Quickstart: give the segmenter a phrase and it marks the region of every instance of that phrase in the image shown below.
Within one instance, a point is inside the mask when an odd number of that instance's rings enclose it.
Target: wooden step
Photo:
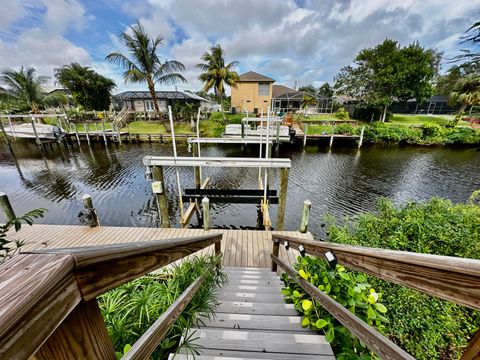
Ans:
[[[262,279],[246,279],[236,278],[234,279],[230,278],[228,284],[247,285],[252,285],[261,286],[263,285],[268,286],[272,285],[277,286],[284,286],[284,283],[280,280],[276,280],[266,279],[268,280]]]
[[[199,352],[203,355],[195,355],[195,357],[190,354],[188,355],[184,353],[183,354],[181,349],[179,354],[170,354],[169,360],[261,360],[265,359],[278,360],[335,360],[334,355],[302,355],[292,354],[270,353],[247,352],[237,351],[230,351],[210,349],[204,349]]]
[[[237,285],[233,284],[229,284],[222,287],[220,291],[227,292],[245,292],[269,294],[274,294],[282,296],[281,290],[282,286],[273,284],[267,285],[258,286],[254,285],[245,285],[241,284]]]
[[[307,334],[271,332],[254,332],[238,330],[224,330],[207,328],[189,330],[189,335],[192,334],[193,338],[197,337],[194,343],[198,346],[210,349],[219,349],[239,351],[246,351],[264,353],[286,353],[316,355],[333,355],[332,349],[323,336],[315,334]]]
[[[257,271],[273,273],[270,268],[262,267],[223,267],[222,269],[225,271]]]
[[[281,293],[275,294],[267,294],[248,292],[231,292],[220,290],[217,296],[217,300],[222,301],[235,301],[252,302],[271,303],[284,304],[283,297]]]
[[[235,282],[239,280],[251,280],[268,281],[278,283],[282,281],[277,277],[272,275],[267,274],[263,275],[253,274],[227,274],[228,281],[231,282]]]
[[[297,311],[294,308],[293,304],[288,304],[284,303],[282,304],[262,303],[238,301],[221,301],[216,309],[216,313],[226,313],[249,314],[272,315],[278,315],[293,316],[298,315]]]
[[[297,332],[302,333],[307,332],[311,333],[310,329],[303,329],[301,326],[302,317],[298,316],[270,315],[235,314],[233,313],[217,313],[215,317],[210,319],[206,318],[202,318],[203,324],[200,328],[207,327],[211,327],[218,328],[262,331],[268,331]]]

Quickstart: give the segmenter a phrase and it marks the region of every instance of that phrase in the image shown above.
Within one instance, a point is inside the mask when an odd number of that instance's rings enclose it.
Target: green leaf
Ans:
[[[295,290],[294,290],[292,294],[294,298],[295,297],[296,298],[300,296],[300,295],[299,291]]]
[[[301,324],[302,328],[305,328],[309,326],[310,324],[310,320],[306,317],[304,317]]]
[[[325,287],[325,288],[324,292],[328,294],[330,293],[331,289],[331,285],[329,282]]]
[[[367,310],[367,315],[369,319],[374,319],[378,316],[377,315],[375,311],[372,307],[369,306]]]
[[[311,301],[307,299],[302,301],[302,307],[304,311],[309,311],[313,306],[313,305],[312,301]]]
[[[334,330],[333,326],[331,327],[327,330],[327,331],[325,335],[325,338],[328,343],[331,343],[333,341],[334,337]]]
[[[383,304],[379,303],[376,303],[374,304],[377,310],[382,313],[386,313],[387,312],[387,308]]]
[[[126,344],[124,347],[123,351],[125,355],[129,350],[130,350],[132,346],[130,344]]]
[[[302,269],[300,269],[298,273],[299,273],[300,276],[304,279],[308,280],[309,276],[309,274],[308,274]]]
[[[320,329],[324,327],[325,327],[328,323],[329,322],[323,319],[319,319],[315,324],[315,326],[319,329]]]
[[[350,276],[347,273],[343,272],[339,272],[338,275],[344,280],[348,281],[350,280]]]

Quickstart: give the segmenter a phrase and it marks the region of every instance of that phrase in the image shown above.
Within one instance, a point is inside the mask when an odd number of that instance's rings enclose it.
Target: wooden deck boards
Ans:
[[[88,246],[164,239],[169,238],[177,238],[218,233],[223,233],[222,246],[223,266],[230,267],[255,267],[266,268],[270,267],[270,255],[272,247],[271,234],[276,233],[289,236],[312,239],[312,235],[308,233],[304,234],[294,231],[273,232],[249,230],[222,230],[214,229],[207,232],[201,229],[159,228],[133,227],[109,227],[105,226],[94,228],[90,228],[86,226],[68,225],[39,225],[24,226],[19,233],[10,232],[9,237],[23,240],[27,243],[21,250],[34,250],[50,248],[58,248]],[[299,253],[294,250],[286,251],[281,245],[280,250],[281,259],[291,266]],[[197,253],[204,254],[213,254],[213,245]]]

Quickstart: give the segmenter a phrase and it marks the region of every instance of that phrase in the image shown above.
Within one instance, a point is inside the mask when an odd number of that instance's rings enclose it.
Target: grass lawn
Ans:
[[[401,114],[393,114],[391,118],[389,119],[389,123],[397,125],[422,125],[427,122],[431,122],[436,123],[439,125],[444,125],[453,119],[453,117],[433,115],[423,115],[415,114],[417,115]]]

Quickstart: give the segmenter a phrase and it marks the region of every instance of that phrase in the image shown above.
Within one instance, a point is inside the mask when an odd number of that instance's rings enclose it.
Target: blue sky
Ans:
[[[118,91],[129,89],[143,89],[142,85],[124,84],[118,66],[105,62],[104,57],[113,50],[122,50],[115,35],[139,19],[152,35],[162,34],[166,44],[160,49],[163,59],[175,59],[184,63],[187,68],[185,75],[189,83],[177,85],[179,89],[198,90],[202,87],[197,78],[198,72],[194,67],[203,52],[216,43],[220,43],[227,53],[227,61],[238,60],[240,73],[252,70],[273,77],[277,82],[288,86],[331,82],[340,67],[349,64],[360,49],[376,45],[387,37],[398,40],[403,46],[417,39],[423,46],[444,51],[447,58],[459,53],[459,39],[471,24],[480,17],[480,0],[423,0],[344,0],[340,1],[288,0],[204,0],[200,1],[172,0],[0,0],[0,69],[17,68],[21,65],[35,67],[41,75],[53,76],[53,70],[61,65],[76,62],[89,66],[116,81]],[[443,71],[450,66],[444,63]]]

